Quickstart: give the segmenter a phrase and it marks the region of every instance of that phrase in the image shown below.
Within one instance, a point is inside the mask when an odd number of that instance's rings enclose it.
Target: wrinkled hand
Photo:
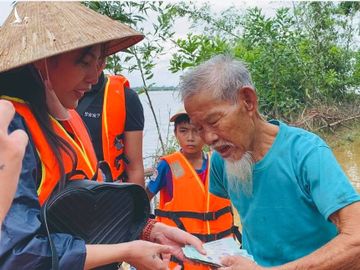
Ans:
[[[14,116],[15,110],[11,102],[4,100],[0,100],[0,222],[2,222],[12,202],[13,197],[16,190],[22,165],[22,161],[28,141],[27,134],[22,130],[17,130],[8,135],[8,127]]]
[[[201,254],[206,254],[205,250],[203,249],[201,240],[194,236],[184,231],[177,228],[166,225],[159,222],[155,224],[150,236],[150,239],[154,242],[170,246],[172,247],[172,254],[176,257],[181,260],[185,260],[185,258],[181,248],[186,245],[191,245],[195,247]]]
[[[225,266],[223,267],[218,268],[218,270],[262,270],[263,268],[259,266],[254,262],[242,256],[226,256],[222,258],[221,263]]]
[[[137,240],[129,243],[130,245],[129,251],[129,255],[126,259],[126,262],[132,265],[138,270],[164,270],[168,269],[169,259],[170,261],[171,252],[172,248],[170,246],[162,245],[146,241]]]

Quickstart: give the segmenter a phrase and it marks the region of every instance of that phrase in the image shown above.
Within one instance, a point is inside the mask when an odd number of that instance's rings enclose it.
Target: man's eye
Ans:
[[[216,124],[218,121],[219,120],[214,120],[216,121],[213,120],[211,121],[209,121],[208,124],[212,126]]]

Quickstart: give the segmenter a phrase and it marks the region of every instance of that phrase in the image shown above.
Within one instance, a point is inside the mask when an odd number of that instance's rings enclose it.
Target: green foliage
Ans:
[[[193,67],[208,59],[212,56],[217,54],[229,52],[230,48],[228,43],[217,36],[213,37],[210,37],[202,35],[196,35],[188,34],[186,39],[177,39],[176,43],[178,47],[178,52],[173,54],[170,63],[170,70],[174,72],[185,69],[189,67]]]
[[[232,39],[238,39],[240,36],[238,26],[242,21],[242,12],[232,6],[222,11],[218,14],[212,13],[208,13],[212,6],[208,3],[205,3],[199,7],[198,3],[190,1],[181,2],[176,6],[177,14],[180,17],[188,16],[193,23],[192,27],[193,29],[200,28],[202,33],[206,36],[218,36],[222,38],[226,38],[228,41]]]
[[[113,74],[118,74],[125,70],[132,72],[139,71],[143,85],[142,90],[146,95],[152,112],[163,152],[165,151],[165,146],[161,134],[159,126],[152,103],[147,91],[153,84],[149,82],[154,76],[153,70],[159,57],[165,53],[164,41],[172,38],[175,33],[171,31],[174,20],[174,15],[178,11],[173,5],[158,1],[151,2],[145,1],[140,2],[124,1],[109,1],[93,2],[84,2],[88,6],[99,13],[104,14],[115,20],[122,22],[145,35],[145,39],[137,45],[129,48],[123,53],[110,56],[107,62],[107,69],[111,70]]]
[[[175,152],[179,150],[180,148],[180,147],[176,138],[173,134],[167,141],[166,148],[166,149],[165,155],[167,155]]]
[[[158,156],[175,151],[178,147],[174,137],[168,138],[163,143],[155,113],[148,92],[157,87],[150,81],[154,81],[154,69],[159,58],[166,53],[169,48],[165,43],[172,42],[176,49],[172,56],[169,69],[173,72],[181,71],[196,66],[216,54],[229,53],[247,63],[260,99],[260,110],[270,118],[278,118],[291,121],[293,116],[308,107],[327,104],[342,104],[346,102],[360,102],[360,62],[359,39],[360,29],[359,24],[360,2],[295,2],[292,9],[282,8],[277,10],[275,16],[267,18],[259,8],[240,10],[232,6],[221,12],[212,12],[210,4],[206,3],[200,6],[197,2],[186,1],[175,4],[161,1],[147,2],[116,1],[98,2],[89,1],[84,3],[94,10],[126,24],[144,34],[146,39],[122,53],[109,57],[106,68],[116,75],[126,71],[139,73],[143,83],[138,91],[147,95],[158,132],[161,148]],[[190,33],[185,38],[174,39],[173,25],[178,18],[186,18],[193,23]]]
[[[254,8],[242,11],[232,7],[218,13],[212,12],[210,4],[206,3],[200,6],[194,2],[189,1],[172,4],[161,2],[116,2],[87,2],[86,4],[97,11],[129,25],[133,28],[145,34],[146,39],[139,44],[128,49],[125,53],[114,55],[109,59],[107,68],[116,74],[120,73],[125,69],[131,72],[140,72],[143,83],[142,92],[146,92],[155,85],[149,82],[155,77],[153,71],[158,58],[165,53],[165,42],[172,40],[177,50],[172,56],[169,69],[174,72],[191,68],[219,53],[230,53],[247,63],[260,98],[260,110],[270,118],[282,118],[290,121],[293,114],[300,112],[307,106],[336,103],[353,98],[360,86],[359,25],[360,2],[298,2],[292,9],[282,8],[277,10],[275,16],[267,18],[260,8]],[[202,34],[189,34],[184,38],[174,40],[173,23],[179,17],[186,17],[193,22],[193,29]]]
[[[283,8],[277,10],[275,16],[267,18],[259,8],[248,9],[244,14],[232,7],[231,12],[231,17],[224,18],[224,12],[218,15],[205,6],[197,11],[195,6],[191,6],[186,14],[198,25],[203,24],[207,25],[201,35],[192,34],[183,39],[179,39],[175,42],[179,48],[171,60],[169,69],[174,72],[193,67],[219,53],[230,53],[247,63],[260,98],[260,110],[270,118],[280,118],[291,121],[292,115],[300,112],[307,106],[314,106],[326,103],[330,104],[354,97],[354,91],[360,87],[360,71],[359,47],[356,42],[359,37],[359,29],[355,22],[359,19],[360,4],[356,2],[343,2],[339,4],[331,2],[300,2],[293,9]]]
[[[163,41],[172,38],[175,33],[171,31],[173,22],[174,7],[161,1],[150,2],[144,1],[140,2],[126,1],[105,1],[95,2],[91,1],[84,3],[94,10],[126,24],[145,35],[145,39],[137,45],[129,48],[123,53],[110,56],[107,63],[107,69],[111,70],[113,73],[118,74],[125,70],[129,72],[139,71],[142,77],[145,86],[149,88],[148,81],[154,77],[153,69],[159,56],[164,53],[164,46]]]

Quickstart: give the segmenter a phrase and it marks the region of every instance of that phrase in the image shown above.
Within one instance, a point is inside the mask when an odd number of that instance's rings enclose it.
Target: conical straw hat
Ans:
[[[105,55],[107,56],[127,48],[142,40],[144,36],[140,33],[123,24],[113,20],[90,9],[77,2],[34,2],[18,2],[7,19],[0,29],[0,72],[6,71],[45,58],[65,52],[101,43],[105,43]]]

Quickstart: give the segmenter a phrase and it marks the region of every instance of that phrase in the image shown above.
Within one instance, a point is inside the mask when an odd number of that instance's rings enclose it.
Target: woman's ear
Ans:
[[[254,89],[252,87],[248,86],[244,86],[238,90],[238,103],[243,104],[244,104],[245,109],[248,111],[252,111],[255,109],[257,109],[257,96]]]

